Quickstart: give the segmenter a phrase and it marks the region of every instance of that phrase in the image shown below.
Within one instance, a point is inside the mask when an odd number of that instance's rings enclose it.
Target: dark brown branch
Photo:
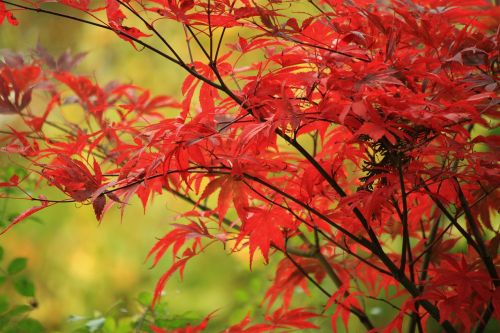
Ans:
[[[290,255],[287,251],[283,251],[283,252],[288,259],[292,262],[297,269],[305,277],[318,289],[326,296],[327,296],[329,299],[332,295],[327,291],[315,280],[305,271],[303,267],[298,264]]]
[[[285,209],[293,215],[294,215],[296,219],[300,221],[312,229],[315,230],[328,241],[348,254],[353,256],[361,262],[372,268],[376,270],[380,273],[385,275],[392,276],[392,274],[386,270],[372,263],[370,259],[366,259],[355,253],[351,251],[348,247],[341,244],[332,238],[327,234],[308,221],[301,217],[289,207],[288,202],[286,207],[280,206]],[[278,203],[275,204],[279,205]]]
[[[453,225],[467,241],[468,244],[470,245],[479,253],[478,246],[474,240],[469,234],[458,222],[456,218],[451,215],[441,201],[437,199],[435,195],[430,190],[423,180],[421,180],[422,184],[424,188],[427,192],[429,196],[440,210],[443,214]]]
[[[367,243],[366,239],[362,238],[357,241],[360,245],[363,245],[372,251],[376,256],[380,258],[392,274],[394,278],[402,284],[414,298],[420,296],[420,292],[413,282],[408,279],[391,260],[379,245],[380,249],[369,242]],[[270,184],[268,184],[260,179],[244,173],[244,176],[264,185],[283,196],[307,209],[309,211],[329,223],[335,223],[331,226],[335,227],[340,231],[344,233],[342,229],[346,230],[332,221],[312,207],[309,206],[297,199],[280,190],[280,189]],[[438,308],[430,302],[426,300],[420,300],[415,303],[422,305],[432,317],[438,321],[440,321],[440,316]],[[449,321],[445,320],[440,324],[446,332],[456,332],[456,331]]]
[[[116,30],[104,24],[98,23],[66,14],[60,13],[53,11],[40,8],[35,8],[17,4],[10,2],[11,1],[0,0],[4,3],[12,6],[30,11],[48,14],[79,22],[91,25],[103,29],[114,32],[119,35],[127,38],[149,50],[159,55],[173,63],[176,64],[185,70],[191,75],[203,82],[219,90],[223,91],[221,86],[200,74],[193,68],[188,65],[184,63],[179,61],[173,57],[154,47],[149,44],[142,41],[122,31]]]
[[[193,38],[200,49],[206,57],[209,62],[212,62],[212,59],[208,52],[207,52],[205,48],[201,43],[201,42],[196,34],[195,34],[190,25],[186,24],[184,26],[186,27]]]
[[[494,309],[492,301],[490,301],[481,316],[475,330],[473,331],[476,333],[483,333],[493,313]]]
[[[319,243],[316,246],[315,256],[318,260],[323,268],[324,268],[327,274],[336,286],[339,289],[343,284],[339,276],[337,275],[321,252],[319,248]],[[375,329],[374,325],[373,325],[363,309],[361,309],[353,305],[348,308],[359,320],[365,328],[369,331]],[[348,297],[350,294],[347,290],[344,296]]]
[[[183,194],[178,191],[169,188],[168,191],[176,196],[181,199],[189,203],[193,204],[197,208],[203,211],[211,211],[210,215],[216,219],[218,220],[219,218],[219,214],[213,211],[214,210],[208,207],[200,203],[199,203],[187,195]],[[221,220],[225,225],[234,229],[238,231],[241,230],[239,226],[234,224],[231,220],[225,217]]]
[[[400,185],[401,197],[402,204],[402,208],[400,211],[397,202],[394,203],[398,209],[398,213],[400,213],[400,217],[402,226],[402,243],[401,258],[400,269],[403,273],[405,271],[406,259],[408,257],[409,262],[412,263],[411,252],[411,247],[409,234],[408,221],[408,208],[406,192],[404,181],[404,177],[402,167],[399,163],[398,166],[398,173]],[[414,281],[413,274],[412,270],[410,268],[410,276],[412,281]]]
[[[495,287],[500,287],[500,280],[494,264],[492,259],[487,250],[483,239],[476,221],[475,220],[466,198],[457,179],[454,178],[455,187],[463,210],[464,210],[465,216],[476,242],[478,252],[490,276]]]
[[[178,64],[185,64],[185,63],[179,55],[167,40],[155,29],[153,25],[152,25],[148,22],[130,5],[126,3],[121,0],[116,0],[118,3],[125,7],[137,17],[146,27],[156,35],[169,50],[174,56],[176,60],[177,58]]]
[[[437,237],[436,237],[439,229],[440,219],[441,218],[437,218],[432,226],[429,236],[426,242],[427,249],[422,253],[425,253],[423,261],[421,265],[420,274],[418,283],[420,284],[419,288],[420,292],[424,292],[424,282],[426,281],[428,273],[428,268],[430,264],[432,253],[432,248]],[[418,326],[419,330],[421,332],[421,321],[418,315],[418,306],[416,306],[416,311],[412,316],[410,322],[408,330],[409,333],[413,333]]]
[[[372,247],[371,244],[364,238],[360,238],[356,236],[341,226],[331,220],[323,214],[314,208],[308,205],[285,192],[273,185],[261,179],[254,176],[248,174],[244,174],[245,178],[247,178],[267,187],[275,192],[299,205],[326,222],[336,229],[340,231],[353,240],[358,243],[364,246],[371,251]],[[246,184],[251,188],[250,184]]]

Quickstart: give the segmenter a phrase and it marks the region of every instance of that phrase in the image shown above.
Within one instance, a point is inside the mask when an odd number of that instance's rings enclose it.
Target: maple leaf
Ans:
[[[56,79],[62,82],[75,92],[78,97],[85,106],[90,112],[100,116],[104,110],[107,106],[106,96],[103,90],[99,86],[95,85],[87,78],[83,76],[77,76],[72,74],[68,72],[58,72],[53,74]]]
[[[130,42],[135,49],[136,47],[132,38],[137,39],[141,37],[147,37],[152,36],[142,32],[138,28],[125,26],[121,23],[127,18],[120,8],[119,2],[115,0],[106,0],[106,14],[108,19],[109,25],[117,34],[121,38],[126,41]]]
[[[49,203],[44,196],[40,196],[39,199],[42,205],[38,206],[32,207],[23,212],[16,217],[9,223],[7,227],[0,231],[0,235],[4,234],[5,233],[17,224],[32,215],[39,211],[48,207],[49,207]]]
[[[17,175],[12,175],[7,182],[0,182],[0,187],[17,187],[19,184],[19,176]]]
[[[154,295],[152,305],[154,307],[160,298],[161,294],[165,287],[165,285],[173,273],[179,271],[180,276],[182,280],[184,270],[187,263],[195,254],[188,251],[183,258],[176,261],[171,266],[160,278],[157,283],[154,291]]]
[[[281,308],[274,312],[271,316],[266,316],[266,320],[271,322],[276,327],[290,327],[298,329],[310,329],[319,328],[319,327],[307,321],[318,316],[318,314],[308,311],[304,308],[297,308],[289,310],[284,310]]]
[[[249,208],[247,217],[244,222],[236,243],[235,248],[246,238],[248,238],[248,242],[250,257],[250,267],[252,266],[253,258],[256,250],[260,249],[266,264],[269,260],[269,251],[272,246],[284,251],[286,233],[293,231],[294,225],[290,220],[289,216],[279,208],[272,207],[268,209]]]
[[[354,292],[347,293],[349,289],[349,284],[345,283],[331,296],[327,303],[325,307],[327,310],[333,303],[341,305],[337,306],[334,313],[331,317],[331,325],[334,332],[337,332],[337,324],[336,324],[339,314],[344,322],[344,327],[348,327],[349,318],[352,314],[350,308],[354,307],[358,309],[362,308],[358,301],[355,297],[360,293]]]
[[[493,292],[488,274],[477,269],[476,264],[467,262],[464,255],[448,255],[444,257],[439,266],[431,270],[431,279],[428,283],[425,294],[426,298],[439,302],[443,319],[448,319],[460,322],[467,331],[473,326],[473,322],[477,321],[480,317],[479,304],[486,304],[493,296]],[[453,317],[459,312],[463,314],[458,317]]]
[[[225,217],[232,201],[238,214],[243,221],[246,217],[246,207],[248,207],[248,196],[246,186],[242,182],[232,175],[225,175],[214,179],[206,186],[198,201],[198,203],[208,197],[220,187],[217,204],[217,210],[220,224]]]
[[[83,60],[87,53],[86,52],[78,53],[73,55],[69,49],[64,52],[58,57],[53,57],[39,42],[32,51],[37,60],[41,61],[45,64],[52,70],[56,72],[69,72],[74,69],[75,66]]]
[[[170,248],[172,248],[172,253],[174,259],[181,248],[187,240],[193,240],[195,245],[201,245],[200,240],[201,237],[211,237],[206,227],[203,225],[196,224],[195,222],[192,222],[188,225],[175,224],[174,229],[161,238],[148,253],[147,258],[154,254],[155,254],[153,265],[154,267],[163,256],[166,251]]]
[[[14,26],[16,26],[20,23],[18,21],[12,13],[12,12],[7,10],[5,6],[4,2],[0,2],[0,25],[2,24],[6,17],[8,23]]]
[[[62,3],[71,7],[84,11],[88,11],[89,9],[90,0],[58,0]]]
[[[13,128],[10,128],[13,137],[13,141],[4,147],[1,147],[0,150],[7,153],[17,153],[21,155],[21,156],[30,157],[36,156],[39,152],[39,147],[38,143],[34,140],[31,144],[24,134],[17,131]]]
[[[212,313],[208,315],[197,325],[193,326],[189,323],[188,326],[180,328],[172,329],[167,330],[153,325],[150,326],[151,330],[156,333],[199,333],[204,331],[214,313]]]
[[[267,308],[268,311],[278,299],[282,298],[282,308],[289,308],[291,304],[293,295],[300,290],[306,294],[311,295],[307,285],[308,281],[302,273],[292,261],[287,258],[281,260],[275,273],[275,277],[272,285],[266,292],[265,299],[268,303]],[[313,274],[318,282],[322,282],[325,275],[321,268],[316,261],[310,258],[302,258],[298,257],[294,259],[299,266],[306,272]]]
[[[0,68],[0,114],[19,114],[31,101],[32,95],[32,91],[41,75],[41,67],[34,65],[30,66],[24,66],[20,68],[12,68],[4,66],[5,67]]]
[[[93,201],[93,207],[97,220],[101,220],[103,215],[103,211],[106,204],[106,199],[105,195],[101,194],[98,196]]]
[[[51,164],[46,166],[42,172],[42,174],[51,184],[56,186],[66,193],[76,201],[81,202],[92,197],[102,186],[103,178],[98,164],[94,162],[94,168],[95,176],[91,173],[85,164],[78,160],[72,159],[64,155],[59,155],[53,160]],[[96,205],[100,206],[100,202]]]

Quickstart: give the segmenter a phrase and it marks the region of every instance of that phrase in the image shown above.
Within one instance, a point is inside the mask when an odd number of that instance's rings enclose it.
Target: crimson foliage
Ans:
[[[182,87],[183,99],[179,102],[167,96],[153,96],[145,89],[127,84],[98,85],[88,77],[72,74],[71,69],[80,59],[66,54],[56,60],[39,47],[30,61],[5,52],[0,69],[0,114],[16,114],[26,123],[26,129],[10,129],[3,139],[3,153],[21,155],[31,163],[26,169],[66,195],[64,199],[26,197],[41,203],[15,218],[5,231],[37,211],[56,204],[76,202],[92,205],[98,221],[112,205],[125,209],[132,196],[138,196],[145,208],[152,196],[170,192],[192,204],[192,210],[185,213],[185,224],[173,224],[170,231],[156,243],[149,253],[155,265],[170,251],[175,262],[157,284],[154,303],[173,273],[182,273],[191,259],[213,244],[222,243],[233,251],[249,250],[250,264],[260,255],[266,263],[273,256],[280,260],[274,281],[265,296],[270,310],[265,322],[252,325],[248,317],[225,332],[262,332],[275,330],[316,328],[309,320],[325,309],[290,308],[297,289],[317,288],[325,295],[325,308],[334,307],[332,329],[340,315],[346,326],[352,314],[370,331],[402,330],[404,321],[409,332],[427,330],[429,318],[438,323],[444,332],[483,330],[492,317],[500,318],[500,303],[497,250],[500,239],[498,226],[490,215],[499,203],[498,135],[487,132],[496,128],[499,101],[499,9],[485,1],[463,0],[374,1],[370,0],[281,1],[185,0],[60,0],[48,10],[42,1],[0,1],[0,21],[18,25],[14,14],[20,10],[77,21],[110,31],[137,49],[147,49],[184,69],[187,75]],[[364,307],[364,298],[384,301],[399,309],[389,326],[375,328]],[[85,123],[57,123],[51,120],[53,110],[76,101],[85,111]],[[173,45],[159,23],[164,20],[174,21],[187,32],[187,46]],[[30,104],[33,91],[50,96],[43,110]],[[0,186],[22,189],[25,178],[13,176]],[[186,47],[200,50],[201,58],[184,57]],[[187,332],[202,331],[210,316],[199,325],[182,329]],[[62,133],[56,139],[48,136],[55,128]],[[65,7],[88,16],[72,16]],[[227,34],[235,29],[239,38],[229,39]],[[73,96],[63,98],[60,92],[69,90]],[[326,290],[327,279],[337,290]],[[151,45],[151,39],[159,40],[161,47]],[[456,251],[460,241],[465,252]]]

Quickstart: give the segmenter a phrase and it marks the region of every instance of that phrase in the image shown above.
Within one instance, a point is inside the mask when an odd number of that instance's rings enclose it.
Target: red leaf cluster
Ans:
[[[184,274],[188,262],[214,243],[222,243],[229,253],[247,251],[251,266],[261,254],[265,264],[277,257],[280,261],[266,294],[267,310],[263,323],[252,325],[248,316],[226,332],[255,332],[315,329],[323,311],[335,330],[339,316],[346,327],[356,320],[368,331],[425,330],[431,320],[445,332],[482,331],[492,318],[498,319],[498,247],[500,243],[498,220],[500,173],[498,161],[499,53],[499,9],[486,1],[457,0],[373,1],[260,1],[108,0],[96,2],[65,0],[58,5],[91,14],[92,22],[68,15],[63,17],[115,32],[120,38],[153,52],[186,72],[181,102],[167,96],[152,96],[148,90],[128,84],[98,85],[88,77],[72,74],[72,68],[83,55],[62,54],[57,60],[38,46],[30,63],[19,55],[3,54],[0,69],[0,113],[17,115],[26,127],[4,130],[2,153],[28,158],[28,170],[57,187],[66,198],[59,200],[40,199],[44,203],[22,214],[9,227],[50,203],[75,202],[91,204],[99,222],[113,204],[124,210],[135,195],[145,208],[153,197],[169,193],[192,205],[150,251],[154,267],[170,250],[174,261],[155,287],[155,303],[174,273]],[[85,118],[80,123],[58,122],[53,111],[75,102],[83,107]],[[365,300],[388,304],[386,326],[375,328]],[[16,8],[56,16],[40,2],[33,7],[0,2],[0,22]],[[186,33],[186,46],[175,44],[157,21],[166,19]],[[296,293],[324,297],[321,307],[312,311],[296,305]],[[48,96],[46,107],[30,108],[32,93]],[[0,185],[23,191],[23,181],[9,176]],[[210,315],[201,324],[176,331],[197,332],[206,329]],[[174,116],[164,108],[175,109]]]

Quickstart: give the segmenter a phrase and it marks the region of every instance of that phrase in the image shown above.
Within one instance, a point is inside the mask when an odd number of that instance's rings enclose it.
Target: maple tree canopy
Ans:
[[[155,303],[173,273],[183,273],[187,263],[209,246],[222,243],[233,252],[248,250],[250,261],[280,259],[273,282],[265,296],[268,314],[262,323],[252,324],[249,317],[224,332],[252,332],[318,328],[313,322],[324,310],[335,331],[339,315],[346,327],[350,318],[358,319],[368,331],[392,332],[407,327],[409,332],[426,332],[430,320],[447,332],[482,332],[493,317],[500,320],[500,299],[498,269],[499,227],[491,213],[499,208],[498,120],[500,8],[486,1],[474,0],[346,0],[274,1],[226,0],[70,0],[44,1],[0,0],[0,23],[20,26],[31,24],[15,18],[20,11],[52,16],[62,23],[71,20],[113,33],[139,51],[138,58],[159,56],[186,71],[181,100],[165,96],[153,96],[147,89],[130,84],[99,85],[92,78],[71,72],[83,56],[66,53],[55,59],[39,45],[30,58],[4,51],[0,68],[0,114],[17,115],[25,125],[3,129],[1,153],[26,158],[28,175],[14,175],[1,181],[0,186],[15,189],[38,204],[16,217],[2,233],[38,211],[56,204],[75,202],[91,205],[99,222],[113,205],[125,210],[131,197],[138,196],[145,208],[152,197],[169,192],[192,204],[192,209],[155,244],[149,254],[155,266],[169,250],[174,262],[155,287]],[[376,328],[363,303],[366,298],[385,302],[397,309],[389,325]],[[317,287],[324,296],[325,308],[294,308],[293,298],[299,289],[306,291]],[[23,189],[32,178],[58,188],[64,198],[35,197]],[[85,112],[84,123],[58,122],[57,109],[76,102]],[[185,45],[172,44],[161,24],[165,20],[174,21],[187,32]],[[212,314],[199,325],[176,330],[183,333],[204,331]],[[46,105],[31,102],[34,93],[46,97]],[[162,327],[153,327],[154,332],[166,332]]]

